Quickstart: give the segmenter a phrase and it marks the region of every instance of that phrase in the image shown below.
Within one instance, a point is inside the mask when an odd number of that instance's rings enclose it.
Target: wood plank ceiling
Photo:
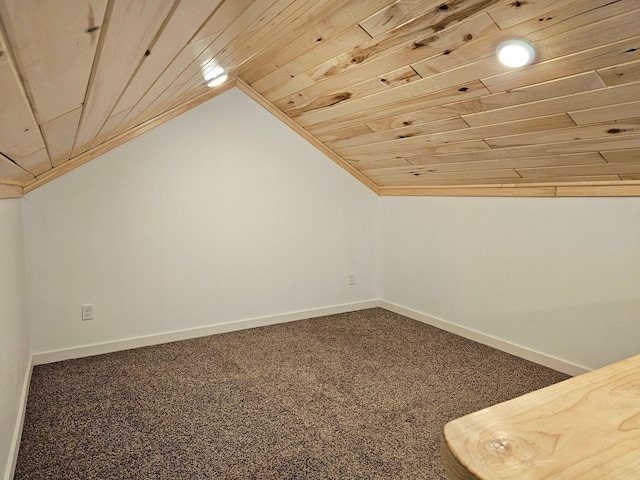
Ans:
[[[640,195],[640,2],[636,0],[39,0],[0,0],[0,198],[22,195],[118,145],[235,85],[241,88],[377,193],[391,195]],[[496,45],[513,38],[526,40],[537,50],[533,65],[511,70],[496,61]],[[202,73],[220,65],[229,73],[229,80],[219,88],[207,88]]]

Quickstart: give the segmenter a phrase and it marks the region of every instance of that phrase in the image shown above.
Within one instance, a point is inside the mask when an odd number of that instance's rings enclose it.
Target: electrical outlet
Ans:
[[[93,304],[82,304],[81,306],[82,318],[83,321],[89,320],[93,320],[94,316],[93,315]]]
[[[348,276],[348,284],[351,285],[355,285],[356,283],[356,277],[355,273],[350,273]]]

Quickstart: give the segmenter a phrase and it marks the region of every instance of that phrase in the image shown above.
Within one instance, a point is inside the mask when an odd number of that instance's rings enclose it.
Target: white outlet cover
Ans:
[[[93,318],[93,304],[82,304],[81,307],[82,316],[82,320],[92,320]]]

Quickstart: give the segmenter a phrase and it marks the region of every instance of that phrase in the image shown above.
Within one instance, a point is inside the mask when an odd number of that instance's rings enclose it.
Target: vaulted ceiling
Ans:
[[[49,0],[0,0],[0,198],[22,195],[233,86],[238,86],[374,191],[388,195],[527,195],[531,196],[640,195],[640,2],[634,0]],[[506,67],[496,60],[496,45],[513,38],[526,40],[537,51],[534,63],[516,70]],[[230,74],[223,86],[208,88],[202,74],[219,65]]]

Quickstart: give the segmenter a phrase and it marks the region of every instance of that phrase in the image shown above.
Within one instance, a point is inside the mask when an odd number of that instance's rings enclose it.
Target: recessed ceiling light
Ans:
[[[226,73],[221,75],[210,80],[207,84],[208,87],[214,87],[220,85],[226,81],[228,77]]]
[[[525,66],[531,64],[535,57],[535,51],[530,45],[523,41],[517,40],[509,40],[500,44],[497,49],[497,55],[500,62],[509,67],[515,68]]]
[[[207,83],[207,87],[214,87],[219,85],[223,83],[227,80],[228,76],[220,65],[204,73],[204,78]]]
[[[224,69],[220,66],[217,66],[213,68],[208,70],[204,73],[204,77],[206,81],[208,81],[220,76],[224,73]]]

